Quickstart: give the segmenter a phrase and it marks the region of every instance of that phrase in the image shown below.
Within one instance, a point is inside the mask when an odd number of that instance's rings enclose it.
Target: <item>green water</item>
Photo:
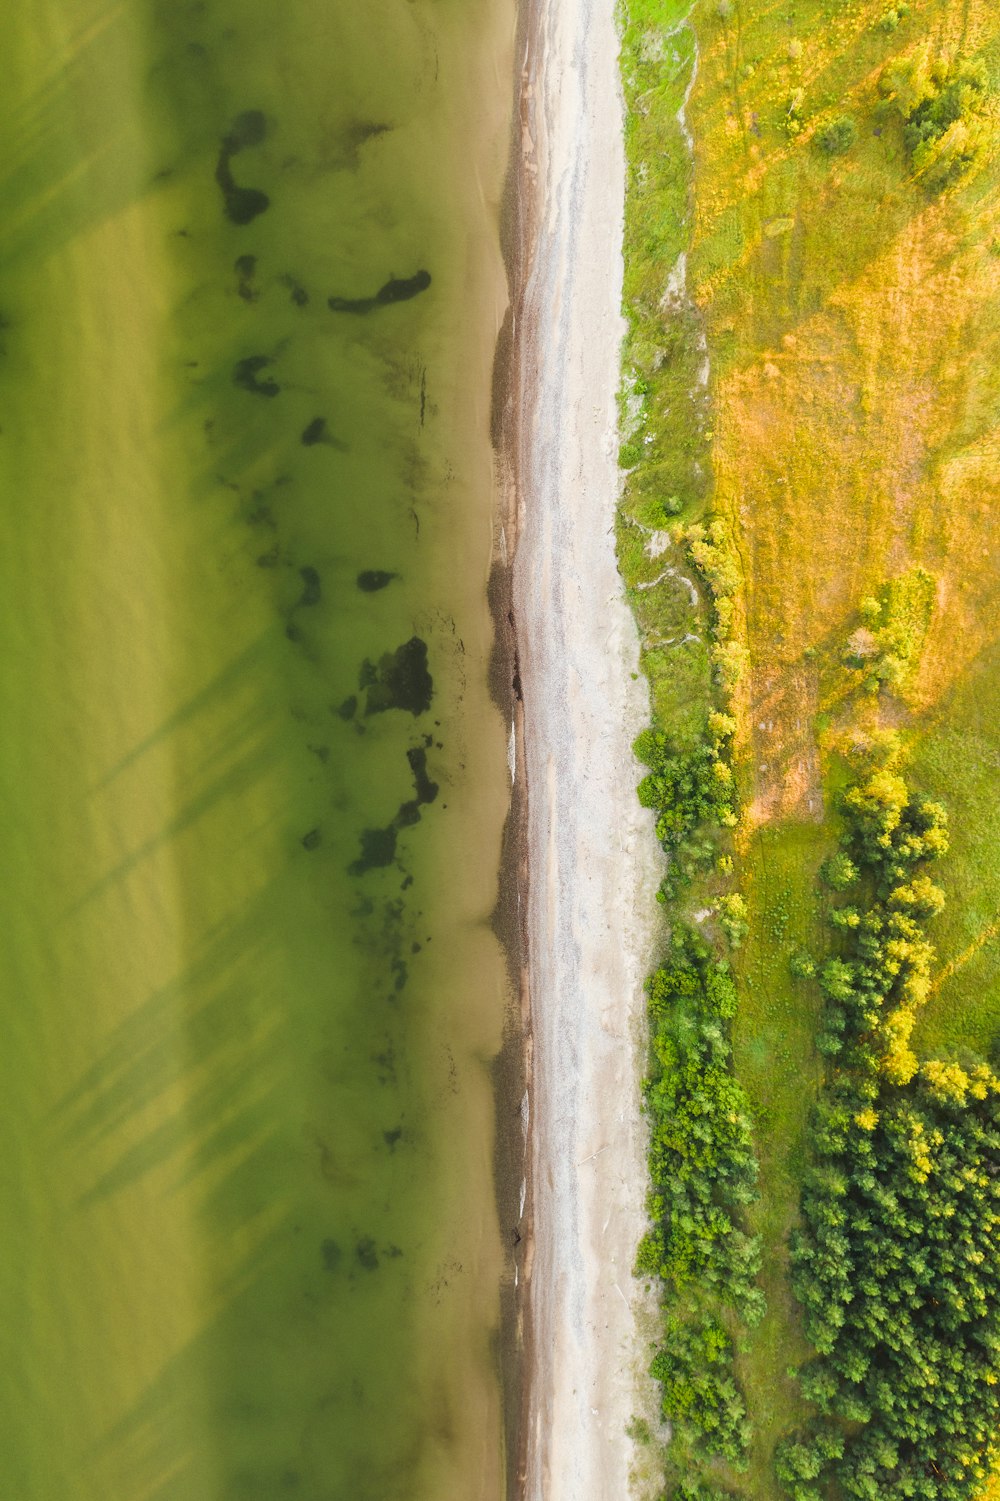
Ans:
[[[239,0],[165,4],[38,0],[0,19],[0,499],[0,781],[6,820],[0,910],[5,1043],[0,1058],[0,1447],[4,1494],[19,1501],[341,1501],[499,1495],[503,1466],[496,1351],[503,1261],[492,1179],[494,1108],[490,1079],[508,997],[504,963],[490,926],[506,791],[505,728],[486,691],[492,468],[488,429],[492,348],[506,300],[498,249],[498,210],[507,146],[513,16],[507,0]]]

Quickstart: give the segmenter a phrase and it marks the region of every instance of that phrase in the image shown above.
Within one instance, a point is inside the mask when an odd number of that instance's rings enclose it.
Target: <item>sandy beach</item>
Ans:
[[[532,1501],[607,1501],[624,1496],[633,1459],[627,1424],[644,1403],[638,1387],[645,1361],[635,1326],[642,1294],[630,1273],[644,1219],[645,1141],[638,1096],[643,1005],[642,984],[652,950],[658,863],[650,816],[638,807],[632,740],[649,718],[645,680],[636,681],[638,638],[615,565],[613,526],[618,481],[615,395],[619,378],[624,164],[616,34],[611,0],[539,0],[526,83],[525,173],[535,181],[535,233],[519,338],[522,402],[519,539],[515,567],[515,596],[524,691],[529,861],[528,955],[533,1045],[530,1109],[532,1255],[527,1300],[528,1407],[525,1440],[525,1495]]]

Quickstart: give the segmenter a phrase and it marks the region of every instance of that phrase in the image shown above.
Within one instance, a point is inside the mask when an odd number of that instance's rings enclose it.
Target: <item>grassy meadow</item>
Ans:
[[[6,816],[0,969],[7,1021],[0,1087],[4,1256],[0,1260],[0,1438],[5,1492],[19,1501],[269,1501],[279,1495],[377,1501],[499,1492],[504,1465],[497,1374],[498,1288],[505,1269],[493,1180],[492,1070],[508,998],[506,962],[490,926],[507,793],[506,730],[487,693],[493,459],[488,426],[493,344],[507,298],[496,224],[508,143],[510,11],[484,0],[447,19],[422,6],[273,6],[40,0],[0,19],[0,475],[5,541],[0,553],[0,779]],[[426,266],[432,293],[361,317],[331,312],[327,297],[362,299]]]
[[[768,1501],[780,1494],[770,1469],[774,1441],[798,1422],[803,1407],[786,1369],[807,1353],[786,1275],[788,1229],[796,1220],[808,1112],[823,1073],[813,1042],[820,998],[788,973],[791,952],[829,943],[816,871],[840,832],[834,804],[843,731],[874,713],[911,747],[913,779],[949,808],[952,848],[938,869],[948,905],[932,927],[938,966],[915,1041],[922,1056],[992,1057],[1000,1027],[1000,834],[992,793],[1000,751],[1000,497],[997,480],[1000,377],[1000,16],[989,0],[852,1],[698,0],[692,9],[637,0],[624,8],[626,98],[630,108],[623,464],[628,472],[618,538],[623,571],[637,609],[657,721],[681,740],[697,733],[710,695],[710,606],[700,579],[684,585],[686,551],[671,540],[677,527],[715,515],[724,518],[737,582],[730,635],[746,664],[732,695],[742,815],[731,844],[732,878],[749,906],[749,933],[735,957],[742,997],[734,1032],[735,1068],[754,1108],[762,1193],[749,1218],[763,1236],[766,1319],[743,1340],[737,1366],[756,1431],[747,1473],[725,1477],[737,1494]],[[914,172],[899,117],[878,86],[881,74],[902,57],[984,61],[988,75],[981,156],[960,180],[935,193]],[[928,630],[912,672],[873,709],[841,661],[862,598],[917,566],[935,581]],[[710,906],[731,878],[708,872],[690,893],[686,911]],[[847,150],[824,150],[825,130],[846,116],[854,123]],[[690,153],[676,111],[686,90]]]

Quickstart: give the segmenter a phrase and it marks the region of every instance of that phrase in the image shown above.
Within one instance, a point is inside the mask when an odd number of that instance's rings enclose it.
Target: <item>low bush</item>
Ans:
[[[859,608],[861,624],[848,639],[843,655],[844,664],[863,673],[862,687],[874,695],[884,688],[895,691],[904,690],[917,666],[930,623],[935,596],[935,581],[924,569],[915,569],[888,582],[877,597],[865,597]]]
[[[816,146],[820,151],[829,156],[843,155],[857,142],[858,132],[856,122],[849,116],[844,115],[817,129],[815,137]]]

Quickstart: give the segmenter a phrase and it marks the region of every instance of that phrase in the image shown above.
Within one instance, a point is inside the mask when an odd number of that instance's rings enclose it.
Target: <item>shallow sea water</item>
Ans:
[[[500,1495],[503,1466],[496,1347],[504,1256],[494,1200],[492,1065],[508,1000],[505,963],[490,924],[508,785],[505,727],[486,690],[491,628],[484,596],[493,547],[489,400],[494,339],[507,302],[497,228],[508,141],[514,8],[504,0],[146,3],[39,0],[0,19],[6,78],[0,106],[0,725],[0,782],[7,822],[0,906],[5,1043],[0,1069],[0,1440],[5,1492],[21,1501],[386,1501]]]

